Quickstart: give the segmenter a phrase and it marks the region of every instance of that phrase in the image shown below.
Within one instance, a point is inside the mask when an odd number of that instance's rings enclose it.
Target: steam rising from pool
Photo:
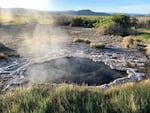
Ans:
[[[97,63],[87,58],[73,57],[66,57],[64,58],[60,58],[48,61],[41,63],[37,63],[32,65],[28,67],[26,73],[25,71],[25,76],[28,76],[30,80],[30,82],[39,83],[63,83],[61,82],[70,83],[80,84],[80,85],[84,83],[90,85],[99,85],[113,81],[115,79],[126,76],[126,74],[125,72],[121,72],[116,70],[112,70],[109,66],[106,66],[103,62]]]
[[[22,41],[18,47],[18,53],[24,56],[28,56],[28,55],[36,57],[34,56],[44,56],[50,54],[48,53],[56,52],[56,54],[58,50],[62,48],[68,43],[70,38],[69,37],[65,32],[65,31],[58,27],[53,26],[41,25],[36,25],[35,28],[30,36],[26,35],[27,34],[22,34],[21,38],[22,40]]]

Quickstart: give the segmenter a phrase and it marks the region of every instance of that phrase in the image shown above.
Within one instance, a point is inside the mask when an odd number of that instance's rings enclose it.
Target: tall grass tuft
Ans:
[[[1,107],[0,112],[3,113],[150,113],[150,84],[149,80],[147,80],[140,83],[128,83],[124,85],[110,88],[108,91],[104,92],[99,88],[89,88],[85,86],[80,86],[66,85],[64,84],[59,86],[51,85],[35,85],[27,89],[19,89],[14,92],[5,94],[0,96],[0,103]]]
[[[124,39],[123,39],[121,44],[123,48],[129,48],[132,44],[133,46],[134,41],[131,36],[126,36],[128,37],[124,37]]]

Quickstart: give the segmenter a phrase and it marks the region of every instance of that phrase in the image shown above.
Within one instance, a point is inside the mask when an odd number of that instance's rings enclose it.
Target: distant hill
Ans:
[[[94,12],[90,10],[81,10],[77,11],[65,11],[59,12],[57,13],[64,14],[76,15],[85,16],[109,16],[112,14],[101,12]]]
[[[113,14],[121,14],[119,13],[111,13],[99,12],[95,12],[88,9],[84,10],[72,11],[74,10],[70,11],[43,11],[35,10],[20,8],[0,8],[0,13],[7,13],[5,12],[11,13],[16,15],[29,14],[44,14],[59,15],[72,15],[87,16],[111,16]],[[127,16],[142,17],[150,17],[150,14],[134,14],[124,13],[120,13],[122,14],[129,15]]]

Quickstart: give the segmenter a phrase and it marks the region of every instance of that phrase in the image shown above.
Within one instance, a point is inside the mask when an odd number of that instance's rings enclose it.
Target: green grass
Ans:
[[[145,44],[150,44],[150,35],[144,34],[142,35],[138,35],[133,37],[133,40],[139,42],[141,42]]]
[[[59,86],[45,85],[35,85],[27,89],[19,89],[15,91],[12,93],[5,94],[0,96],[1,103],[0,104],[1,105],[0,110],[1,113],[150,113],[150,81],[143,81],[145,82],[137,83],[129,83],[125,85],[118,87],[113,87],[106,92],[103,92],[101,89],[97,88],[89,89],[85,86],[75,86],[63,85]]]
[[[130,36],[124,37],[123,41],[122,42],[122,46],[125,48],[130,48],[128,47],[136,48],[138,44],[140,44],[149,45],[150,43],[150,35],[144,34],[142,35]]]

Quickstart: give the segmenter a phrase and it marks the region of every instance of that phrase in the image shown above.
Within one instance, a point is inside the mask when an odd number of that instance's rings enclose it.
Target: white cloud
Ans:
[[[51,0],[0,0],[0,7],[6,8],[10,8],[17,7],[22,8],[35,9],[42,10],[46,10],[50,9],[50,8],[52,5]]]

